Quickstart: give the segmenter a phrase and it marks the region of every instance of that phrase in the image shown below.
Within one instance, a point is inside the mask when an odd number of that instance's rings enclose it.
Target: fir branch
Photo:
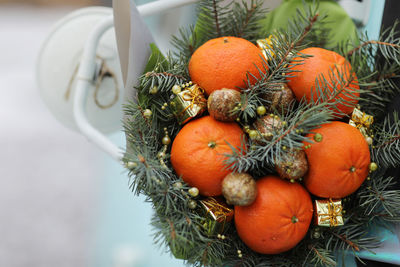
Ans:
[[[331,251],[326,249],[317,247],[313,245],[310,245],[310,252],[312,252],[313,256],[308,263],[314,266],[336,266],[336,262],[333,256]]]
[[[372,158],[374,162],[381,166],[385,168],[394,167],[400,166],[400,122],[399,117],[397,112],[394,112],[391,117],[389,114],[385,119],[381,127],[375,127],[375,138],[374,145],[372,151]]]
[[[368,45],[375,44],[384,46],[388,46],[392,47],[396,49],[400,49],[400,47],[399,45],[385,42],[373,40],[369,40],[361,44],[357,47],[349,51],[347,54],[348,57],[351,57],[353,54],[354,53],[359,50],[363,47]]]
[[[223,6],[222,3],[224,1],[216,0],[201,0],[198,5],[198,19],[196,25],[196,32],[203,42],[207,41],[207,40],[219,37],[224,36],[227,28],[225,17],[229,17],[231,14],[231,7],[232,3],[227,4]]]
[[[309,24],[305,27],[303,32],[299,39],[295,44],[295,46],[297,46],[301,45],[305,38],[311,30],[315,22],[317,21],[319,15],[318,13],[308,19],[309,20]]]
[[[393,187],[396,183],[395,179],[392,177],[384,177],[378,176],[371,180],[370,185],[366,187],[359,191],[358,195],[360,203],[360,207],[364,208],[365,215],[374,217],[378,217],[384,220],[393,221],[400,221],[400,212],[399,208],[400,202],[400,190],[394,190]]]
[[[262,25],[260,22],[265,16],[265,9],[262,8],[263,0],[251,0],[249,4],[247,1],[242,0],[241,3],[233,2],[230,16],[227,16],[223,19],[227,21],[224,23],[230,26],[225,33],[225,36],[235,36],[243,38],[250,41],[254,42],[258,39],[265,37],[266,36],[260,36],[260,32]]]
[[[292,24],[293,31],[285,32],[279,32],[272,37],[272,45],[268,48],[274,51],[273,55],[266,51],[267,59],[263,58],[263,66],[258,71],[261,78],[257,79],[255,75],[249,73],[247,79],[246,88],[241,88],[243,92],[240,105],[243,107],[238,111],[239,115],[243,120],[246,123],[255,118],[256,114],[255,110],[257,106],[261,105],[270,106],[271,102],[268,99],[278,90],[281,83],[285,83],[287,79],[295,75],[295,71],[292,70],[295,66],[302,63],[303,59],[308,57],[308,55],[302,54],[297,51],[303,47],[301,44],[310,33],[318,20],[319,16],[316,12],[316,8],[311,8],[304,14],[298,10],[301,19],[293,19]],[[297,55],[300,59],[295,61],[292,55]],[[256,83],[252,81],[257,80]]]
[[[380,245],[380,240],[376,237],[369,235],[368,226],[368,221],[350,218],[345,220],[345,224],[339,227],[329,228],[326,232],[326,237],[324,241],[327,249],[334,251],[339,251],[350,250],[354,252],[358,251],[362,249],[368,250],[376,248]]]
[[[281,115],[272,115],[282,122],[282,126],[274,126],[271,130],[272,138],[263,137],[259,132],[259,139],[246,144],[242,144],[242,148],[238,149],[232,148],[232,154],[228,154],[225,163],[228,169],[239,172],[245,172],[251,169],[258,168],[267,168],[272,165],[281,158],[282,154],[293,149],[299,149],[303,147],[303,142],[314,142],[306,137],[306,135],[313,132],[313,129],[318,128],[323,124],[327,123],[332,117],[331,113],[326,107],[325,103],[318,105],[312,105],[302,102],[296,108],[293,104],[285,114]]]
[[[334,67],[330,69],[328,76],[320,75],[316,78],[315,87],[311,92],[311,102],[315,104],[326,103],[337,117],[342,117],[348,115],[342,111],[343,107],[355,107],[360,99],[360,95],[363,91],[358,89],[358,83],[356,80],[355,74],[351,71],[351,67],[349,64],[345,64],[340,67],[335,65]]]
[[[366,34],[359,33],[360,45],[356,45],[350,52],[345,51],[350,45],[344,45],[339,53],[347,57],[351,64],[352,70],[356,72],[359,85],[362,91],[360,103],[362,110],[379,118],[384,115],[387,106],[396,94],[400,92],[398,85],[394,82],[396,78],[400,77],[400,39],[396,37],[397,33],[398,24],[397,21],[394,25],[384,31],[378,40],[371,41]]]

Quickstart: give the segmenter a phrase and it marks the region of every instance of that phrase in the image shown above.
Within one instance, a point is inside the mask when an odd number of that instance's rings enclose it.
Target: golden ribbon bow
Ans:
[[[185,107],[185,109],[181,111],[181,115],[189,109],[192,109],[194,105],[200,105],[206,103],[206,99],[204,97],[204,90],[200,87],[198,85],[194,84],[194,85],[190,87],[184,88],[185,91],[182,94],[182,99],[185,101],[190,101],[190,103],[189,105]]]
[[[329,220],[330,226],[337,226],[339,225],[338,218],[340,216],[342,216],[342,206],[339,204],[334,204],[334,203],[330,197],[329,202],[327,205],[328,209],[327,213],[318,213],[318,216],[321,216],[320,222],[323,223]]]
[[[374,120],[373,116],[371,116],[362,111],[358,109],[354,109],[351,120],[353,121],[357,129],[365,128],[369,129]]]

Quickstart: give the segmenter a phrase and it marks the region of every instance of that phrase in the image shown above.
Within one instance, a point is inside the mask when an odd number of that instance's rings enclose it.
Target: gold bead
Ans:
[[[181,87],[178,85],[174,85],[172,88],[172,92],[175,94],[179,94],[181,91]]]
[[[188,201],[188,207],[191,209],[195,209],[197,206],[197,202],[191,199],[191,200]]]
[[[157,94],[158,90],[158,86],[154,85],[156,86],[154,86],[150,89],[149,93],[153,95]]]
[[[189,189],[188,192],[192,197],[197,197],[199,194],[199,189],[195,187],[193,187]]]
[[[369,166],[370,171],[372,172],[377,170],[378,169],[378,165],[374,162],[371,162]]]
[[[166,154],[165,153],[161,151],[162,152],[160,152],[156,155],[160,158],[165,158]]]
[[[369,145],[372,145],[373,141],[373,139],[372,138],[368,136],[367,138],[366,136],[366,140]]]
[[[176,189],[180,189],[184,186],[183,185],[181,182],[177,182],[173,184],[173,187]]]
[[[262,116],[266,114],[266,110],[265,106],[261,106],[257,107],[257,114],[261,116]]]
[[[138,165],[136,162],[127,162],[126,165],[127,168],[132,169],[136,168]]]
[[[282,121],[281,125],[282,124],[284,126],[288,123],[286,121]]]
[[[257,131],[255,130],[250,130],[248,134],[250,135],[248,136],[252,139],[254,139],[258,138],[259,135]]]
[[[287,150],[287,148],[288,147],[284,146],[283,145],[282,150],[286,151],[284,150]]]
[[[171,142],[171,140],[169,136],[164,136],[162,139],[162,144],[165,145],[169,145]]]
[[[237,120],[235,121],[240,122],[240,118],[239,117],[235,119]]]
[[[152,115],[152,111],[149,109],[145,109],[143,113],[144,117],[148,119],[150,119]]]
[[[314,140],[317,142],[321,142],[323,139],[323,138],[322,134],[318,133],[317,132],[314,136]]]
[[[244,131],[247,132],[250,130],[250,127],[247,125],[246,124],[243,128]]]
[[[295,183],[295,180],[294,179],[290,179],[291,184],[292,183]]]
[[[317,231],[316,230],[313,234],[313,238],[317,239],[320,238],[321,234]]]
[[[164,110],[167,108],[164,106],[162,106],[161,109]]]

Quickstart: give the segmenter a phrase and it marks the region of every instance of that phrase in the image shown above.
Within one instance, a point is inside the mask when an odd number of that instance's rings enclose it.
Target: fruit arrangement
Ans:
[[[336,254],[345,250],[356,252],[377,247],[381,241],[371,235],[366,236],[371,225],[400,221],[400,191],[390,188],[396,182],[393,177],[385,177],[385,170],[400,164],[400,123],[397,114],[386,115],[385,105],[399,90],[391,80],[400,73],[400,64],[394,57],[400,54],[399,42],[389,33],[387,40],[371,42],[360,37],[360,45],[326,49],[323,38],[313,34],[313,29],[324,24],[313,5],[291,23],[292,27],[286,32],[262,33],[258,22],[265,12],[261,7],[262,1],[223,6],[217,1],[201,1],[196,27],[181,31],[182,36],[172,38],[178,53],[164,57],[154,45],[146,70],[140,81],[137,98],[125,107],[126,121],[127,151],[124,159],[131,178],[133,191],[145,194],[152,203],[155,210],[153,225],[158,229],[155,235],[156,242],[166,244],[174,256],[197,266],[287,266],[304,265],[327,266],[336,264]]]

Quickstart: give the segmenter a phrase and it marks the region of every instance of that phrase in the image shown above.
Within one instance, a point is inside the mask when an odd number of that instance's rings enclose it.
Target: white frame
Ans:
[[[118,147],[113,143],[102,133],[91,125],[88,120],[85,108],[89,87],[92,83],[95,75],[96,67],[95,61],[96,59],[96,52],[100,39],[105,32],[114,26],[113,16],[109,16],[100,21],[90,33],[84,48],[77,76],[76,92],[73,101],[73,112],[75,121],[79,131],[91,141],[114,159],[122,163],[123,154],[123,150]],[[138,7],[138,10],[142,17],[153,15],[174,8],[190,4],[197,2],[197,0],[169,0],[165,1],[159,0]]]

